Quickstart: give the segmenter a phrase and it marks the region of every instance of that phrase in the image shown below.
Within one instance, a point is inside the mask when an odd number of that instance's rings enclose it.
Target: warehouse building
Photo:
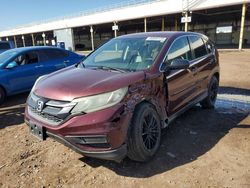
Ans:
[[[161,31],[191,31],[203,33],[212,39],[216,43],[219,48],[250,48],[250,11],[248,11],[250,0],[135,0],[124,3],[116,4],[112,6],[102,8],[88,11],[58,19],[44,21],[32,23],[4,31],[0,31],[0,40],[12,40],[17,47],[37,45],[54,45],[58,42],[65,42],[66,49],[77,50],[92,50],[114,37],[121,35],[138,32]]]

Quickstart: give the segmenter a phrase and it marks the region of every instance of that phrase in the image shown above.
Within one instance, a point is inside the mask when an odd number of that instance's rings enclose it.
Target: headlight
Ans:
[[[111,92],[99,94],[97,95],[79,98],[73,100],[72,102],[78,104],[72,109],[71,113],[79,113],[83,112],[87,113],[96,111],[107,108],[116,104],[120,102],[124,97],[127,92],[128,88],[126,86],[125,88],[121,88],[117,90]]]
[[[33,92],[37,84],[40,80],[46,76],[47,75],[43,75],[43,76],[38,77],[33,86],[31,90],[31,92]]]

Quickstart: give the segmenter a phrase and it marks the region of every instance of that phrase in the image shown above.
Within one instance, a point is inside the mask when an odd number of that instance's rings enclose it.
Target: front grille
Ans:
[[[50,125],[53,126],[57,126],[59,125],[70,116],[70,112],[71,110],[74,106],[74,104],[67,101],[58,101],[52,100],[38,96],[33,93],[31,93],[27,100],[28,108],[28,112],[31,116],[40,121]],[[37,109],[38,101],[42,101],[43,103],[42,109],[39,110]]]
[[[35,109],[31,107],[29,107],[29,111],[32,116],[40,120],[40,121],[54,125],[58,125],[64,121],[64,119],[59,118],[55,116],[52,116],[52,115],[40,112],[39,112]]]

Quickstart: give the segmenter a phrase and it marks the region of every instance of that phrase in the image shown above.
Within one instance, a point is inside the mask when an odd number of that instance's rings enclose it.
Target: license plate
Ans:
[[[46,137],[44,136],[46,136],[45,129],[44,127],[39,126],[35,124],[30,123],[29,126],[30,131],[33,135],[42,140],[45,140]]]

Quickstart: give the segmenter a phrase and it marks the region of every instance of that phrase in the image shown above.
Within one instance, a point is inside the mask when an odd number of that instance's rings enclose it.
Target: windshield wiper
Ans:
[[[75,66],[77,69],[80,65],[83,69],[84,68],[86,67],[82,61],[79,62],[75,64]]]
[[[109,70],[118,71],[123,73],[128,72],[126,70],[122,69],[116,68],[105,66],[97,66],[94,68],[105,70]]]

